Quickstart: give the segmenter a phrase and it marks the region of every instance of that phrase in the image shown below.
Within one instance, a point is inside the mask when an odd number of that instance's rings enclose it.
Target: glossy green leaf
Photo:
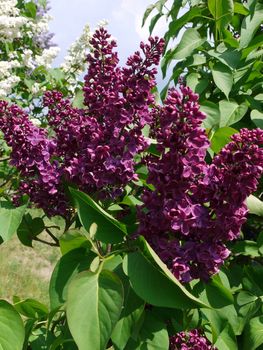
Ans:
[[[249,13],[244,19],[242,23],[240,38],[240,48],[244,48],[247,47],[253,38],[260,25],[262,24],[263,12],[263,4],[257,3],[255,6],[254,11]]]
[[[227,283],[222,281],[219,275],[214,275],[207,284],[200,281],[193,286],[193,292],[201,301],[215,309],[221,309],[230,305],[233,304],[234,300],[230,287],[227,287]]]
[[[147,311],[145,314],[144,320],[139,333],[137,341],[130,341],[125,349],[130,350],[144,349],[147,350],[163,350],[169,348],[169,338],[165,323],[158,318],[151,311]]]
[[[144,13],[143,19],[142,21],[142,25],[143,27],[147,19],[151,13],[155,8],[155,4],[150,4],[152,5],[149,5]]]
[[[205,42],[205,38],[202,38],[197,30],[193,28],[188,28],[184,33],[180,42],[174,50],[173,49],[172,55],[173,59],[178,60],[184,59],[190,55],[191,55],[193,51],[199,47]]]
[[[136,324],[139,320],[142,314],[144,307],[144,303],[142,299],[137,296],[131,287],[131,286],[128,280],[126,283],[125,278],[121,280],[125,282],[124,287],[125,292],[123,309],[121,313],[120,318],[117,323],[112,333],[111,338],[113,343],[119,350],[123,350],[131,337],[136,326]]]
[[[200,74],[196,73],[192,73],[187,76],[186,81],[187,86],[189,86],[194,92],[199,94],[200,96],[202,93],[207,87],[209,83],[207,80],[208,79],[202,79]]]
[[[123,302],[123,287],[121,282],[117,275],[109,271],[104,270],[99,273],[85,272],[78,275],[72,282],[69,287],[67,306],[66,311],[69,327],[73,337],[78,346],[79,350],[85,350],[89,349],[96,350],[105,350],[108,341],[121,313]]]
[[[81,108],[79,109],[84,108],[84,95],[82,90],[78,90],[76,93],[72,103],[73,107],[79,108]]]
[[[30,213],[31,212],[29,212],[24,215],[20,224],[17,230],[17,235],[22,244],[26,246],[32,247],[32,242],[35,237],[41,233],[45,229],[45,225],[43,219],[39,217],[34,217],[34,219]]]
[[[159,258],[145,240],[141,240],[141,245],[143,245],[144,252],[137,251],[126,255],[123,261],[123,267],[125,274],[129,277],[132,287],[138,296],[147,302],[155,306],[177,308],[183,308],[208,307],[207,305],[192,295],[174,276],[163,262]]]
[[[254,350],[258,348],[259,346],[263,344],[263,316],[259,316],[250,320],[249,324],[245,327],[244,336],[244,341],[243,350],[249,349],[250,350]]]
[[[46,319],[48,314],[48,310],[47,306],[34,299],[28,299],[22,300],[18,297],[14,297],[13,299],[14,303],[14,307],[20,314],[29,318],[36,319],[42,318]]]
[[[249,213],[254,214],[259,216],[263,216],[263,202],[259,199],[253,195],[251,195],[246,199],[246,203],[249,210]]]
[[[238,2],[234,2],[234,13],[236,13],[241,14],[245,16],[249,14],[249,10],[242,4]]]
[[[60,248],[63,255],[67,253],[72,250],[79,248],[84,248],[89,249],[91,248],[91,244],[89,240],[82,234],[77,230],[69,230],[63,234],[59,240]]]
[[[239,241],[235,242],[231,248],[231,251],[233,254],[246,256],[250,256],[254,258],[256,257],[260,257],[261,255],[258,248],[257,242],[246,240],[241,240],[243,241]]]
[[[22,320],[20,316],[13,306],[4,300],[0,300],[0,350],[22,350],[25,335],[25,331]]]
[[[218,104],[214,103],[210,101],[205,101],[201,103],[200,108],[201,111],[206,114],[206,119],[204,119],[203,123],[203,127],[206,129],[211,129],[215,127],[215,126],[219,126],[220,120],[220,113]]]
[[[250,115],[251,119],[256,126],[262,129],[263,129],[263,113],[257,110],[252,110]]]
[[[89,269],[92,261],[96,256],[96,254],[83,248],[72,250],[65,254],[61,258],[56,265],[53,271],[50,282],[49,288],[49,292],[51,309],[53,310],[64,304],[66,300],[68,286],[71,280],[80,272]]]
[[[220,118],[220,125],[218,126],[222,127],[229,126],[236,123],[242,119],[246,113],[248,109],[248,107],[246,103],[239,104],[234,101],[222,100],[219,102]]]
[[[233,83],[233,76],[230,68],[220,62],[218,62],[213,65],[212,69],[211,69],[214,82],[219,89],[224,93],[227,98],[231,90]]]
[[[241,54],[238,50],[234,49],[231,49],[227,48],[224,44],[224,51],[222,52],[218,52],[218,48],[217,47],[217,51],[214,49],[207,52],[208,55],[217,59],[222,63],[234,69],[236,69],[239,64],[240,64]]]
[[[81,222],[88,233],[92,224],[96,223],[97,226],[96,239],[103,241],[105,243],[117,243],[122,241],[124,237],[127,233],[125,225],[121,223],[103,209],[90,197],[88,195],[74,189],[70,189],[75,207],[78,209],[78,214]]]
[[[231,137],[232,135],[237,133],[237,130],[234,129],[230,127],[224,127],[217,130],[216,131],[213,135],[212,139],[211,140],[211,148],[215,153],[219,153],[223,147],[231,141]]]
[[[217,30],[220,31],[226,27],[229,23],[230,22],[234,12],[234,4],[233,0],[208,0],[208,8],[214,19],[216,23]]]
[[[226,324],[224,328],[220,333],[215,344],[214,343],[215,348],[222,350],[238,350],[238,347],[235,335],[233,330],[230,324]]]
[[[157,13],[151,20],[149,27],[149,31],[151,35],[153,31],[155,26],[158,21],[163,15],[162,13]]]
[[[229,288],[226,287],[222,282],[219,276],[220,275],[216,275],[211,278],[210,282],[206,284],[205,288],[206,292],[206,294],[209,304],[210,305],[214,308],[221,308],[231,304],[233,304],[234,300],[233,296]]]
[[[181,29],[185,26],[184,25],[190,22],[195,18],[201,16],[201,15],[204,10],[203,8],[195,7],[193,7],[179,18],[175,20],[170,22],[168,31],[165,36],[168,39],[176,37]]]
[[[26,205],[15,208],[9,203],[6,201],[1,201],[0,206],[0,236],[2,237],[3,241],[6,241],[10,239],[17,230],[21,222],[26,209]]]
[[[27,15],[28,15],[34,19],[36,18],[37,11],[37,7],[35,3],[32,1],[25,3],[25,7]]]
[[[242,292],[238,293],[237,300],[237,304],[241,306],[242,306],[249,303],[253,302],[258,299],[257,298],[257,297],[251,293],[250,293],[246,291],[240,291]]]

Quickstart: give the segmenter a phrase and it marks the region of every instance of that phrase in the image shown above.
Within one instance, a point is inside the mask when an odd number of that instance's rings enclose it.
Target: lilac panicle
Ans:
[[[89,69],[85,78],[84,91],[85,105],[83,109],[73,107],[70,100],[64,98],[60,92],[52,91],[47,92],[44,97],[44,106],[48,107],[48,129],[53,138],[48,138],[46,131],[33,125],[26,114],[16,106],[8,107],[5,102],[1,102],[1,114],[0,127],[9,146],[13,149],[11,157],[13,165],[17,167],[23,178],[20,188],[20,194],[27,193],[30,197],[31,201],[41,207],[50,215],[67,213],[68,209],[63,188],[63,182],[69,183],[90,194],[114,197],[122,193],[124,186],[130,181],[138,179],[135,170],[135,156],[144,151],[148,146],[148,142],[142,133],[142,129],[151,119],[150,106],[154,100],[151,90],[155,83],[156,69],[151,67],[158,64],[164,44],[163,39],[149,38],[149,44],[141,44],[142,55],[138,52],[129,58],[125,68],[118,67],[118,55],[113,49],[117,46],[105,29],[100,28],[95,33],[91,41],[93,48],[92,54],[88,56]]]
[[[149,146],[142,133],[142,128],[149,122],[151,115],[149,108],[154,99],[151,90],[155,83],[156,70],[150,67],[158,63],[163,46],[163,40],[150,38],[149,45],[141,44],[145,58],[136,53],[128,59],[126,68],[118,67],[118,56],[114,49],[117,45],[104,28],[99,28],[90,41],[94,51],[88,55],[89,70],[85,77],[84,92],[84,109],[77,109],[72,107],[69,100],[63,99],[61,94],[54,92],[48,92],[45,96],[45,105],[49,107],[49,123],[56,133],[59,154],[64,158],[63,168],[67,180],[77,184],[79,188],[90,193],[96,191],[113,196],[120,194],[122,189],[129,181],[137,179],[134,168],[135,164],[134,156],[142,152]]]
[[[139,211],[140,224],[138,233],[144,235],[177,278],[183,282],[187,282],[195,278],[201,278],[207,281],[210,276],[218,272],[220,267],[231,252],[226,248],[225,243],[238,237],[242,225],[246,219],[247,209],[244,203],[246,197],[255,190],[263,169],[263,149],[259,147],[263,142],[263,131],[259,129],[253,130],[242,129],[239,134],[233,136],[231,141],[213,160],[211,165],[206,164],[205,157],[209,142],[205,132],[200,126],[205,116],[199,111],[198,96],[185,86],[181,86],[179,91],[171,89],[163,107],[153,111],[155,117],[151,127],[151,135],[157,139],[157,148],[160,153],[160,157],[151,155],[145,160],[149,171],[148,182],[154,186],[154,191],[146,190],[142,197],[144,204]]]
[[[196,329],[186,332],[180,332],[170,337],[170,341],[169,350],[217,350],[210,342],[202,333],[200,330]]]
[[[61,185],[60,173],[58,163],[52,159],[56,154],[56,143],[53,139],[48,139],[46,130],[34,126],[25,112],[15,105],[8,106],[7,102],[0,100],[0,128],[3,133],[8,146],[12,148],[10,164],[16,167],[20,172],[22,179],[19,190],[20,195],[25,194],[29,195],[31,201],[36,203],[40,207],[44,209],[50,215],[60,214],[61,215],[65,214],[67,206]]]

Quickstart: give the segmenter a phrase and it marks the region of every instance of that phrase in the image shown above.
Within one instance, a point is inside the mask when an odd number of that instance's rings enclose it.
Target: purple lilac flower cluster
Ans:
[[[95,33],[91,41],[93,52],[88,57],[89,69],[85,79],[84,91],[85,105],[83,109],[74,108],[69,100],[63,97],[59,91],[47,92],[44,98],[44,105],[50,110],[47,117],[49,125],[46,130],[35,126],[30,121],[28,116],[22,110],[15,106],[8,107],[5,102],[1,102],[0,127],[9,146],[12,147],[11,162],[21,173],[23,180],[20,187],[20,194],[26,193],[35,204],[42,208],[50,215],[67,214],[67,206],[63,189],[63,182],[72,183],[82,190],[90,194],[95,192],[100,194],[114,197],[120,194],[123,188],[129,181],[138,179],[135,173],[135,157],[148,147],[148,143],[142,132],[143,127],[151,121],[151,113],[149,107],[154,100],[151,90],[155,83],[156,69],[151,66],[158,64],[164,45],[164,40],[156,38],[149,38],[149,44],[141,44],[141,49],[144,57],[138,52],[129,58],[125,68],[118,67],[118,57],[114,50],[116,44],[105,29],[100,28]],[[49,131],[50,138],[45,130]]]
[[[170,343],[169,350],[217,350],[202,333],[197,329],[195,329],[188,332],[182,332],[178,333],[175,335],[170,337]]]
[[[56,149],[56,142],[47,138],[47,134],[46,130],[34,126],[25,112],[15,105],[8,106],[7,102],[0,100],[0,128],[4,134],[7,145],[12,148],[10,164],[16,167],[20,172],[23,179],[20,184],[19,191],[19,195],[26,194],[30,197],[31,201],[36,203],[49,214],[52,215],[53,213],[63,215],[67,209],[67,203],[61,183],[61,174],[58,162],[52,159],[54,157]]]
[[[85,77],[84,94],[86,108],[82,109],[73,108],[68,100],[64,99],[60,93],[54,92],[48,92],[45,96],[44,103],[49,109],[49,123],[56,133],[59,157],[63,157],[63,169],[67,180],[76,184],[84,191],[91,192],[102,190],[114,197],[121,194],[122,189],[129,181],[138,179],[134,169],[135,164],[134,157],[148,147],[148,143],[142,133],[142,128],[151,121],[150,105],[155,100],[150,90],[155,84],[156,69],[150,67],[158,63],[163,46],[163,40],[150,38],[149,45],[140,44],[146,58],[143,59],[138,51],[128,59],[126,68],[118,68],[118,55],[113,50],[116,44],[104,28],[100,28],[95,33],[91,41],[94,51],[88,57],[89,66],[88,73]]]
[[[57,46],[52,40],[55,34],[48,31],[44,31],[40,34],[38,34],[34,35],[33,40],[36,44],[36,45],[42,49],[48,49],[51,47]],[[51,1],[47,0],[45,5],[44,5],[38,1],[40,0],[34,0],[36,7],[37,13],[36,11],[37,18],[41,18],[47,15],[51,8],[50,6],[50,2]]]
[[[140,225],[138,233],[146,237],[155,250],[177,278],[183,282],[188,282],[196,277],[207,281],[211,275],[216,274],[230,252],[224,244],[238,237],[242,225],[246,219],[247,209],[244,203],[246,197],[255,190],[263,169],[263,149],[259,147],[263,142],[263,130],[258,129],[252,130],[242,129],[239,134],[233,136],[231,142],[215,157],[210,165],[206,163],[205,158],[209,142],[205,132],[200,126],[205,116],[199,109],[198,98],[189,88],[182,85],[179,92],[172,88],[162,108],[155,109],[151,133],[158,140],[157,149],[160,153],[160,157],[152,155],[145,160],[149,171],[148,182],[154,185],[155,191],[146,190],[142,197],[144,204],[139,211]]]

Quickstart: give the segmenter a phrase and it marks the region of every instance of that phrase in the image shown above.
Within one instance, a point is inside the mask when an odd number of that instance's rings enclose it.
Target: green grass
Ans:
[[[1,245],[0,246],[0,299],[5,299],[11,301],[14,295],[23,299],[29,298],[33,298],[45,304],[49,305],[48,288],[49,282],[54,266],[60,255],[59,248],[48,246],[34,241],[34,248],[24,247],[17,238],[13,238],[13,239]]]

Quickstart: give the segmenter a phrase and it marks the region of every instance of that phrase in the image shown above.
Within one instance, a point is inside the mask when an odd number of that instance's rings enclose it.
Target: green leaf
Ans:
[[[220,113],[218,104],[214,103],[210,101],[203,101],[200,106],[200,110],[204,113],[206,114],[206,118],[203,122],[203,127],[206,129],[211,129],[217,126],[219,126],[220,120]]]
[[[70,191],[72,195],[74,204],[78,210],[78,214],[81,222],[85,229],[89,232],[90,228],[93,223],[96,223],[97,225],[96,239],[103,241],[105,243],[118,243],[122,241],[127,232],[125,225],[121,223],[109,214],[103,209],[90,197],[82,192],[75,190],[71,188]]]
[[[261,255],[263,255],[263,232],[262,232],[258,235],[257,240],[258,249]]]
[[[259,216],[263,216],[263,202],[253,195],[250,195],[246,200],[246,204],[249,210],[249,213],[254,214]]]
[[[215,347],[221,350],[238,350],[238,346],[237,344],[235,335],[233,330],[230,324],[226,324],[224,328],[220,333],[214,345]]]
[[[141,317],[144,307],[144,303],[141,298],[138,297],[132,289],[127,277],[121,280],[124,282],[124,287],[125,293],[123,309],[120,318],[117,323],[112,333],[111,338],[114,345],[120,350],[124,349],[128,341],[131,337],[135,328],[137,323]]]
[[[18,313],[14,308],[14,307],[4,300],[0,300],[0,350],[22,350],[25,334],[25,332],[22,319]]]
[[[192,295],[174,276],[163,262],[159,258],[144,239],[140,238],[139,243],[143,248],[144,252],[137,251],[132,253],[128,253],[124,258],[123,263],[123,267],[125,274],[129,277],[132,287],[138,296],[147,302],[153,305],[163,307],[179,308],[180,309],[200,307],[208,307],[207,305]]]
[[[240,47],[241,49],[247,47],[253,38],[260,25],[262,24],[263,12],[263,5],[259,3],[257,3],[253,12],[251,10],[250,13],[244,19],[242,23],[241,29],[240,40]]]
[[[151,20],[149,27],[149,29],[150,35],[151,35],[153,31],[155,26],[158,21],[163,15],[162,13],[157,13]]]
[[[6,201],[1,201],[0,204],[0,236],[2,237],[3,241],[6,241],[10,239],[17,230],[21,222],[26,209],[26,205],[15,208],[8,202]]]
[[[247,105],[245,102],[239,105],[239,104],[234,101],[222,100],[219,102],[220,118],[220,122],[219,127],[229,126],[236,123],[243,118],[243,117],[246,113],[248,109]]]
[[[233,76],[231,70],[225,65],[220,62],[216,62],[213,66],[211,70],[212,72],[213,79],[217,87],[224,93],[227,98],[231,90],[233,83]]]
[[[17,312],[28,318],[37,319],[43,318],[46,319],[48,315],[48,308],[43,304],[37,301],[38,300],[30,299],[20,300],[20,298],[16,297],[13,298],[14,302],[14,306]]]
[[[61,70],[63,69],[57,68],[52,68],[48,70],[48,72],[53,79],[58,82],[65,78],[65,73]]]
[[[211,279],[209,283],[207,283],[205,287],[207,299],[210,305],[214,308],[221,308],[233,303],[234,301],[233,296],[231,292],[222,282],[219,276],[220,275],[216,275],[211,278]]]
[[[235,335],[234,328],[236,329],[239,325],[238,315],[233,304],[219,309],[202,309],[201,313],[202,312],[205,316],[209,322],[211,326],[213,337],[213,343],[217,344],[216,348],[221,350],[237,350],[236,338]]]
[[[155,8],[155,4],[150,4],[152,5],[149,5],[144,13],[142,23],[142,27],[143,27],[147,19],[151,13]]]
[[[66,311],[69,327],[73,337],[78,346],[79,350],[85,350],[89,349],[96,350],[105,350],[107,344],[115,325],[120,317],[123,301],[123,287],[121,282],[117,275],[110,271],[103,270],[99,274],[90,272],[84,272],[78,275],[72,282],[69,287],[67,306]]]
[[[212,57],[214,57],[222,63],[232,68],[232,69],[236,69],[237,67],[240,63],[241,58],[241,54],[238,50],[234,49],[227,48],[226,46],[221,44],[224,50],[223,52],[219,52],[213,49],[214,50],[211,50],[207,51],[207,54]],[[216,49],[219,50],[219,48]]]
[[[257,349],[259,346],[263,344],[263,316],[259,316],[250,320],[249,324],[245,327],[244,334],[244,342],[243,349],[246,350],[246,349],[253,350]]]
[[[216,23],[216,27],[218,32],[221,32],[229,23],[230,22],[234,12],[234,5],[233,0],[208,0],[208,8],[210,12],[214,18]]]
[[[79,248],[84,248],[89,249],[91,248],[91,244],[89,240],[82,234],[77,230],[70,230],[66,232],[65,232],[61,238],[59,240],[60,247],[62,255],[66,254],[67,253],[72,250]]]
[[[82,109],[82,108],[86,107],[84,105],[84,97],[83,90],[78,90],[76,93],[72,103],[73,107]]]
[[[245,16],[249,14],[249,10],[242,4],[237,2],[234,2],[234,13],[237,13]]]
[[[201,16],[204,9],[198,7],[194,7],[184,14],[179,18],[170,22],[168,31],[165,35],[165,38],[169,39],[172,38],[176,37],[181,29],[185,26],[184,25],[189,23],[190,22],[195,18]]]
[[[244,241],[239,241],[235,242],[231,248],[231,251],[233,254],[246,256],[250,256],[254,258],[256,257],[260,257],[261,255],[259,252],[257,242],[246,240],[242,240]]]
[[[237,133],[237,130],[234,129],[230,127],[224,127],[217,130],[216,131],[213,135],[212,139],[211,140],[211,148],[215,153],[219,153],[223,147],[231,141],[231,137],[232,135]]]
[[[237,304],[241,306],[242,306],[255,301],[256,299],[257,301],[257,297],[254,295],[246,291],[240,291],[242,292],[238,293],[237,300]]]
[[[49,288],[49,292],[51,309],[53,310],[64,304],[66,300],[68,286],[71,280],[80,272],[89,269],[92,260],[96,257],[95,253],[88,251],[82,248],[72,250],[65,254],[61,258],[56,265],[53,271],[50,282]]]
[[[200,96],[202,93],[207,87],[209,83],[207,79],[201,79],[201,75],[198,73],[189,73],[191,74],[187,75],[186,82],[188,87],[189,86],[196,94],[197,92]]]
[[[263,269],[262,265],[258,264],[255,261],[254,264],[248,265],[243,268],[244,273],[244,277],[242,282],[245,289],[258,296],[261,297],[263,296],[263,281],[262,279]]]
[[[45,225],[42,218],[38,217],[32,218],[31,214],[30,213],[26,213],[23,217],[22,221],[17,230],[17,235],[22,244],[26,246],[32,247],[32,242],[34,238],[38,235],[45,229]]]
[[[31,2],[25,3],[24,7],[25,6],[26,11],[27,15],[28,15],[33,18],[35,19],[36,18],[37,8],[36,4],[34,2],[30,1]]]
[[[169,338],[165,323],[156,317],[151,311],[147,311],[142,325],[140,331],[137,341],[135,343],[134,341],[130,342],[125,350],[135,350],[139,349],[152,350],[163,350],[169,348]]]
[[[173,49],[172,55],[173,59],[178,60],[184,59],[192,54],[192,52],[203,44],[206,40],[205,38],[202,38],[197,30],[193,28],[188,28],[184,33],[180,42],[174,50]]]
[[[263,113],[257,110],[252,110],[250,115],[251,119],[256,126],[262,129],[263,129]]]

